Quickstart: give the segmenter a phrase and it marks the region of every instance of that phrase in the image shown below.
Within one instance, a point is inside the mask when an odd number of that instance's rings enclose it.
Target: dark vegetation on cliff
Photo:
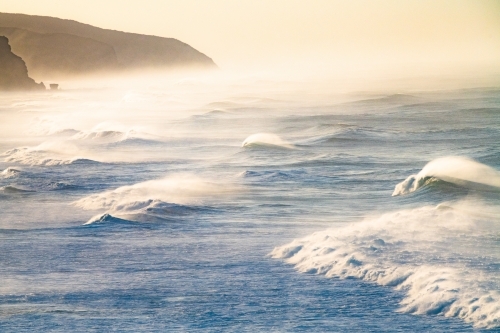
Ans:
[[[22,58],[12,53],[8,40],[5,36],[0,36],[0,90],[45,90],[45,87],[43,83],[38,84],[28,76],[28,71],[25,63]]]
[[[25,15],[21,14],[0,13],[0,35],[8,36],[13,51],[25,60],[31,75],[37,78],[54,77],[65,75],[84,75],[102,71],[114,71],[135,70],[145,68],[171,68],[175,67],[216,68],[215,63],[208,57],[187,44],[173,38],[167,38],[103,29],[74,21],[50,17]]]

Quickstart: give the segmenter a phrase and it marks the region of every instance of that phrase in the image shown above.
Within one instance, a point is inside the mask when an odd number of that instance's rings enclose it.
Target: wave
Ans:
[[[197,120],[208,120],[217,118],[229,115],[233,114],[232,113],[228,111],[222,110],[216,110],[218,109],[210,111],[209,111],[202,114],[198,114],[191,116],[192,119]]]
[[[64,182],[52,182],[43,185],[38,189],[48,191],[55,191],[72,190],[76,190],[81,188],[81,186],[76,185]]]
[[[326,135],[330,135],[344,132],[345,130],[354,129],[358,128],[358,126],[353,124],[340,123],[324,122],[325,123],[320,122],[310,127],[305,129],[305,131],[311,133],[316,134],[320,133],[319,134],[323,133]]]
[[[10,178],[18,176],[21,172],[20,170],[10,167],[8,167],[8,168],[4,170],[0,173],[1,177],[6,178]]]
[[[57,130],[53,132],[48,132],[51,133],[47,135],[51,136],[55,136],[53,137],[62,136],[72,136],[80,132],[80,131],[70,128],[66,128],[68,129]]]
[[[83,225],[89,225],[108,224],[110,223],[115,224],[129,224],[134,222],[130,221],[124,219],[118,218],[107,213],[106,213],[104,214],[97,215],[93,217],[87,222]]]
[[[55,181],[49,182],[41,182],[31,181],[27,184],[11,184],[7,186],[1,187],[0,186],[0,190],[5,193],[13,193],[34,192],[57,191],[73,190],[82,188],[80,186],[64,182],[59,182]]]
[[[91,218],[85,225],[100,223],[113,223],[156,222],[171,222],[178,221],[182,218],[192,216],[196,214],[213,212],[217,210],[210,207],[204,206],[197,206],[181,205],[164,202],[157,200],[150,200],[143,202],[132,202],[121,207],[116,211],[109,213],[99,214]]]
[[[70,140],[76,140],[85,141],[90,143],[105,144],[143,144],[148,145],[152,143],[162,143],[164,139],[158,136],[142,132],[138,132],[133,130],[130,130],[126,132],[116,131],[87,131],[89,132],[82,131],[77,133],[70,138]]]
[[[18,186],[12,185],[7,185],[9,186],[0,187],[0,191],[4,193],[11,194],[21,193],[34,192],[33,190],[26,188]]]
[[[268,147],[281,148],[292,149],[296,147],[289,142],[284,140],[277,135],[272,133],[257,133],[247,137],[243,142],[241,147],[249,147],[247,148],[256,147]]]
[[[424,186],[439,180],[472,189],[483,191],[500,191],[500,172],[488,166],[464,157],[442,157],[434,160],[428,163],[418,174],[410,176],[402,182],[396,185],[392,196],[405,195],[413,192]]]
[[[124,140],[113,142],[109,142],[107,146],[107,147],[111,148],[123,146],[130,146],[145,147],[143,146],[151,147],[155,146],[156,147],[160,147],[165,144],[165,141],[164,141],[159,138],[154,138],[156,139],[151,138],[147,138],[133,137],[128,136],[123,139]]]
[[[395,94],[379,97],[364,99],[346,103],[344,104],[352,104],[356,105],[361,104],[373,104],[378,103],[383,104],[387,104],[391,105],[392,104],[401,105],[418,103],[423,100],[417,96],[406,94],[397,93]]]
[[[369,144],[372,142],[378,142],[382,141],[385,142],[389,139],[395,138],[393,132],[384,131],[368,127],[360,127],[353,125],[345,125],[343,126],[338,126],[327,131],[323,131],[317,130],[315,135],[296,142],[296,146],[308,146],[321,145],[336,144],[341,142],[348,143],[353,142],[351,143],[359,142],[365,144]]]
[[[167,219],[173,216],[176,217],[213,210],[208,204],[224,199],[236,193],[238,189],[234,186],[220,183],[186,174],[178,174],[161,179],[148,181],[103,192],[85,197],[73,203],[76,206],[86,210],[94,210],[105,209],[107,213],[120,217],[127,216],[134,216],[136,220]]]
[[[82,152],[79,148],[69,143],[62,141],[47,141],[35,147],[25,147],[15,148],[7,151],[2,154],[5,158],[5,162],[25,164],[26,165],[49,166],[73,164],[89,164],[100,163],[100,162],[87,158],[75,155],[81,154]]]
[[[475,202],[458,202],[434,207],[429,206],[386,214],[351,225],[314,233],[307,237],[274,249],[270,254],[274,258],[280,258],[293,265],[300,272],[323,275],[338,278],[356,278],[401,290],[405,295],[398,311],[415,314],[440,315],[459,318],[477,327],[488,328],[500,327],[500,274],[498,264],[500,253],[494,250],[500,245],[497,236],[500,231],[500,209]]]
[[[287,171],[289,172],[281,171],[274,171],[270,170],[262,171],[253,171],[247,170],[242,172],[237,176],[248,179],[256,180],[260,182],[265,181],[272,181],[276,180],[281,181],[292,180],[298,177],[302,176],[307,172],[303,171]]]
[[[127,136],[127,134],[123,132],[117,131],[112,131],[91,131],[87,132],[81,131],[73,135],[70,139],[77,140],[90,140],[111,141],[120,141],[124,140]]]
[[[343,136],[341,132],[331,134],[316,136],[302,140],[297,145],[304,146],[312,146],[326,144],[332,144],[340,142],[360,141],[364,139],[360,137]]]
[[[78,131],[71,136],[69,140],[77,140],[98,143],[104,143],[121,142],[130,139],[159,140],[160,137],[147,133],[140,128],[127,126],[118,122],[108,121],[106,122],[102,122],[96,125],[91,130],[86,130]]]

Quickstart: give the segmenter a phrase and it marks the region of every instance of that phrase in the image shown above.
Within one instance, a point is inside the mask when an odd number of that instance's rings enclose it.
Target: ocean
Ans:
[[[0,97],[0,332],[500,332],[500,88],[473,88],[345,90],[249,77],[214,81],[206,78],[190,77],[161,81],[149,80],[103,84],[103,88],[61,84],[63,90],[32,93],[2,93]]]

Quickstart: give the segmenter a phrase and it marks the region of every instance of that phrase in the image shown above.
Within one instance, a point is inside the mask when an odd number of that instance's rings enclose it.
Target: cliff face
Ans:
[[[11,34],[11,43],[13,50],[21,52],[31,71],[32,65],[37,71],[42,70],[43,62],[37,65],[35,59],[41,58],[35,54],[42,49],[59,50],[64,49],[68,43],[77,50],[79,48],[88,52],[100,50],[93,55],[96,60],[94,64],[102,63],[104,67],[112,69],[117,68],[113,63],[112,56],[106,46],[113,49],[116,56],[118,68],[125,70],[130,69],[134,70],[142,68],[179,67],[218,68],[212,59],[188,45],[176,39],[130,33],[99,28],[74,21],[42,16],[33,16],[21,14],[0,13],[0,27],[12,29],[5,33]],[[34,41],[33,37],[50,39],[51,47],[46,47],[44,43]],[[78,73],[84,74],[88,73],[90,66],[86,70],[74,67],[73,74]],[[68,53],[65,58],[67,62],[79,63],[70,59],[75,55]],[[43,70],[55,72],[54,66]],[[22,31],[15,31],[11,28],[19,29]],[[64,68],[62,72],[68,72]]]
[[[45,90],[43,83],[38,84],[28,76],[28,71],[25,63],[22,58],[12,53],[8,39],[4,36],[0,36],[0,90]]]
[[[23,58],[27,65],[31,76],[37,78],[51,79],[66,75],[74,75],[85,73],[114,70],[119,68],[117,57],[113,48],[107,44],[90,39],[61,33],[41,34],[17,28],[4,28],[0,27],[0,34],[8,37],[13,52]]]

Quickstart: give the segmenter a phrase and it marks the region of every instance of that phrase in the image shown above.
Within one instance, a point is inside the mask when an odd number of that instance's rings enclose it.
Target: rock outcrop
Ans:
[[[41,73],[76,75],[85,75],[95,71],[108,70],[126,70],[169,68],[199,68],[208,69],[217,68],[213,60],[189,45],[173,38],[168,38],[103,29],[74,21],[50,17],[5,13],[0,13],[0,25],[2,33],[9,37],[13,51],[22,56],[31,72],[33,68],[33,77],[41,79],[45,78]],[[58,51],[65,56],[57,56]],[[88,54],[88,60],[84,55]]]
[[[8,38],[4,36],[0,36],[0,90],[45,90],[45,87],[43,83],[38,84],[28,76],[28,71],[25,63],[22,58],[12,53]]]

